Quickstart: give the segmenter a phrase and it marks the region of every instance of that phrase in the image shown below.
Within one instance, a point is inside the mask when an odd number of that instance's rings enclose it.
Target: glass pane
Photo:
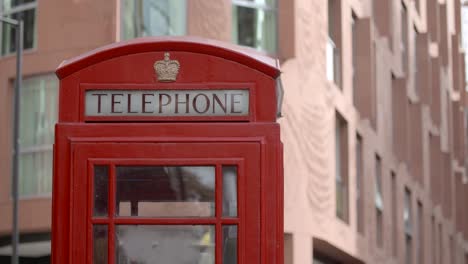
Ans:
[[[20,161],[20,196],[50,193],[52,188],[52,146],[54,138],[54,128],[57,118],[57,99],[58,83],[57,78],[53,75],[43,75],[30,78],[26,78],[23,82],[23,88],[21,91],[20,114],[20,134],[19,136],[21,152]]]
[[[96,264],[106,264],[108,263],[107,258],[108,260],[108,226],[106,225],[94,225],[93,228],[93,263]]]
[[[164,217],[205,217],[214,216],[215,208],[215,168],[212,166],[117,166],[116,171],[116,215],[123,216]]]
[[[147,263],[192,264],[214,264],[215,240],[215,231],[214,226],[202,225],[120,225],[116,227],[116,263],[120,264]]]
[[[186,33],[186,0],[122,0],[122,39],[128,39],[145,36],[179,35],[182,35]]]
[[[31,152],[21,153],[19,160],[19,196],[28,196],[42,194],[46,194],[51,193],[52,189],[52,150],[43,150],[45,151]]]
[[[223,242],[222,247],[223,245],[223,264],[237,264],[237,233],[238,233],[236,225],[223,225],[222,230]]]
[[[1,54],[4,55],[9,53],[13,51],[11,50],[14,49],[15,43],[15,32],[14,28],[6,23],[2,23],[2,29],[1,34],[2,32],[1,43]],[[12,16],[8,16],[9,19]]]
[[[94,211],[93,216],[108,216],[108,191],[109,181],[108,170],[109,172],[108,166],[104,165],[105,166],[95,166],[94,169]]]
[[[274,53],[276,52],[276,18],[275,11],[241,6],[235,6],[233,9],[233,27],[232,31],[234,40],[238,44],[256,48],[267,52]]]
[[[18,6],[24,4],[30,3],[35,1],[37,0],[3,0],[5,1],[0,1],[0,2],[4,3],[2,4],[3,8],[3,11],[6,12],[13,8]]]
[[[236,217],[237,215],[237,166],[222,166],[223,180],[223,216]]]
[[[54,127],[57,120],[58,113],[57,108],[58,102],[57,98],[58,92],[58,80],[53,74],[24,79],[21,91],[20,114],[20,144],[22,149],[39,145],[48,145],[52,146],[54,138]]]

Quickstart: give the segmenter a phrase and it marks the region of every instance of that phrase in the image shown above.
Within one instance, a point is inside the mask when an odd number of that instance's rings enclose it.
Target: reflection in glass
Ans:
[[[23,37],[23,43],[24,49],[30,49],[34,48],[35,44],[36,34],[35,26],[36,22],[36,15],[35,8],[30,8],[19,12],[15,12],[5,17],[17,20],[22,19],[24,26]],[[1,55],[5,55],[16,51],[15,34],[16,34],[14,28],[10,26],[6,23],[3,23],[0,32],[2,35],[0,39],[1,41]]]
[[[116,215],[121,216],[164,217],[203,217],[214,216],[215,200],[214,201],[215,185],[215,168],[210,166],[119,166],[116,169]]]
[[[223,180],[223,216],[233,217],[237,217],[237,166],[222,166]]]
[[[232,15],[233,19],[232,26],[232,32],[233,40],[238,44],[251,47],[270,53],[275,53],[277,48],[276,45],[277,41],[276,31],[277,33],[276,26],[277,21],[275,8],[276,4],[275,1],[261,1],[262,3],[258,2],[259,8],[254,8],[240,5],[234,6]]]
[[[20,161],[19,174],[19,191],[21,196],[33,196],[46,194],[50,194],[52,190],[52,167],[53,162],[52,147],[54,140],[54,129],[58,114],[58,80],[56,76],[47,74],[28,77],[23,80],[20,98],[20,130],[19,141],[21,149],[26,150],[20,152],[19,163]]]
[[[93,216],[107,216],[108,214],[108,166],[95,166],[94,169],[94,211]]]
[[[108,226],[106,225],[94,225],[93,228],[93,263],[96,264],[106,264],[108,263],[107,259],[108,255],[107,247],[108,243],[107,244],[108,234]]]
[[[238,233],[236,225],[223,225],[222,229],[223,245],[222,243],[223,249],[223,264],[237,264],[237,233]]]
[[[181,35],[186,33],[186,12],[187,6],[186,0],[122,0],[121,5],[122,14],[121,18],[122,38],[123,40],[145,36]]]
[[[136,263],[141,264],[166,263],[175,264],[214,264],[215,235],[214,226],[202,225],[120,225],[116,227],[116,263],[121,264],[132,264]]]

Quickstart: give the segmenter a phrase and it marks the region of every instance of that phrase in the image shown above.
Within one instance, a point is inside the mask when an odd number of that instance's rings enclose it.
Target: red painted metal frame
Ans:
[[[254,158],[259,156],[259,151],[252,152],[259,144],[251,143],[213,143],[180,143],[176,144],[170,143],[128,143],[124,145],[112,143],[74,143],[74,169],[72,169],[73,192],[72,197],[72,210],[71,214],[75,216],[72,222],[72,230],[76,230],[72,235],[72,247],[75,252],[71,260],[81,263],[80,259],[87,255],[88,262],[92,253],[92,224],[107,224],[109,232],[109,246],[108,255],[109,263],[114,263],[115,251],[115,224],[212,224],[216,226],[217,248],[217,257],[220,261],[221,247],[221,229],[223,224],[238,224],[239,242],[239,263],[244,264],[245,250],[251,250],[257,248],[255,245],[260,243],[259,229],[254,226],[260,217],[250,218],[258,212],[252,211],[248,213],[249,217],[245,216],[246,205],[244,195],[250,193],[249,203],[257,203],[260,208],[260,173],[258,165],[260,160]],[[92,168],[93,164],[106,164],[110,166],[109,193],[115,193],[115,165],[216,165],[217,190],[216,211],[215,217],[203,218],[144,218],[120,217],[114,216],[115,212],[114,196],[110,195],[108,214],[107,220],[100,217],[92,218],[93,208],[92,196],[93,191]],[[238,218],[222,217],[222,185],[220,171],[220,165],[238,165]],[[165,155],[169,154],[175,158],[153,159],[145,157],[153,157],[159,150],[157,145],[164,150]],[[87,218],[87,237],[83,232],[79,232],[85,224],[83,218]],[[112,156],[139,157],[136,159],[118,158],[114,157],[105,159],[105,155]],[[182,155],[187,156],[193,155],[198,157],[191,159],[187,158],[179,159],[174,157]],[[255,256],[255,252],[250,251],[250,259],[260,259],[260,255]],[[244,247],[246,234],[248,234],[250,243],[255,243]],[[187,152],[189,145],[197,145],[193,150],[193,154]],[[230,158],[228,158],[231,147],[237,149]],[[250,174],[248,180],[246,176],[246,165]],[[254,186],[254,190],[250,187],[248,191],[244,190],[246,186]],[[87,208],[87,214],[83,214],[82,210]],[[222,153],[223,158],[215,158]],[[82,251],[83,247],[87,247],[87,251]],[[87,178],[82,175],[87,171]],[[211,157],[201,159],[200,156]],[[259,197],[253,199],[252,194]],[[79,208],[74,212],[73,208]],[[241,157],[236,158],[240,153]]]
[[[93,225],[99,224],[108,226],[108,257],[109,263],[115,263],[115,225],[122,224],[166,225],[179,225],[184,224],[195,225],[211,225],[215,226],[216,243],[215,244],[217,264],[222,262],[222,238],[221,234],[223,225],[238,225],[238,255],[239,263],[245,263],[244,257],[244,253],[241,241],[245,240],[245,234],[244,230],[249,227],[244,222],[244,206],[238,209],[238,217],[222,217],[222,165],[234,165],[238,167],[238,182],[237,197],[239,206],[245,204],[245,200],[242,194],[242,186],[245,186],[246,179],[245,162],[244,158],[202,159],[144,159],[140,158],[136,159],[118,159],[92,158],[87,161],[88,172],[87,179],[88,183],[87,200],[87,217],[88,221],[87,248],[88,263],[92,263],[93,259]],[[115,179],[116,181],[115,168],[117,165],[130,166],[175,166],[179,165],[190,166],[215,166],[216,175],[215,188],[215,202],[216,208],[215,213],[215,217],[205,217],[195,218],[191,217],[177,218],[135,217],[123,217],[115,216]],[[94,177],[94,173],[93,169],[95,165],[107,165],[110,169],[108,174],[109,180],[108,213],[107,217],[93,217]],[[124,153],[128,156],[132,156],[132,153]],[[77,157],[77,161],[83,160]],[[251,181],[256,177],[250,177]]]
[[[239,260],[244,260],[244,264],[283,264],[283,160],[279,126],[276,122],[276,79],[280,73],[275,60],[249,50],[210,40],[188,37],[170,37],[166,38],[144,38],[106,46],[63,63],[57,71],[60,81],[59,110],[59,122],[56,127],[54,151],[54,160],[52,234],[52,264],[73,264],[92,263],[91,224],[107,224],[112,235],[114,225],[108,219],[92,218],[92,182],[86,177],[92,174],[90,164],[113,164],[109,169],[109,177],[115,177],[115,161],[162,162],[187,161],[191,163],[204,162],[209,158],[216,167],[216,187],[220,188],[221,163],[228,161],[243,165],[244,171],[239,171],[238,197],[245,200],[238,202],[239,223],[234,219],[223,219],[224,223],[239,224]],[[232,117],[137,119],[133,117],[92,118],[84,117],[83,92],[91,87],[100,89],[124,87],[167,89],[233,88],[250,90],[250,115],[244,118]],[[170,52],[171,58],[179,61],[181,66],[176,82],[168,84],[158,83],[153,68],[154,61],[164,58],[164,52]],[[184,223],[185,220],[176,219],[130,218],[115,218],[114,223]],[[150,149],[159,146],[165,145],[181,149],[173,152],[173,156],[163,156]],[[220,233],[221,225],[217,217],[202,219],[189,219],[196,222],[212,223],[216,226],[217,242],[221,240]],[[114,262],[113,247],[108,247],[109,264]],[[220,252],[216,252],[216,264],[221,264]],[[256,151],[250,151],[241,146],[256,146]],[[222,212],[221,204],[216,202],[216,212]],[[222,195],[222,189],[216,191],[217,201]],[[113,194],[115,186],[110,184],[109,195]],[[109,211],[116,211],[111,202]],[[252,171],[259,171],[254,175],[248,175]],[[242,221],[251,224],[243,226]],[[92,151],[84,155],[86,149]]]
[[[219,176],[220,164],[239,164],[239,155],[233,152],[232,148],[242,148],[246,144],[254,144],[260,147],[258,153],[250,157],[258,160],[255,163],[259,170],[259,192],[254,192],[245,180],[252,176],[240,170],[238,186],[239,197],[245,200],[238,204],[239,216],[254,217],[257,224],[249,225],[249,229],[259,233],[258,245],[249,247],[259,251],[259,263],[282,263],[280,248],[282,241],[282,211],[281,196],[272,190],[282,190],[282,182],[278,181],[279,172],[276,167],[280,159],[279,128],[277,124],[221,123],[205,124],[174,123],[170,124],[132,124],[132,135],[128,135],[128,124],[63,124],[57,126],[56,151],[54,186],[54,223],[60,223],[53,226],[53,263],[85,263],[84,257],[76,251],[80,248],[90,250],[89,244],[77,245],[80,241],[89,241],[91,230],[85,219],[82,225],[76,223],[76,219],[81,217],[85,218],[91,214],[90,185],[74,184],[80,175],[91,173],[87,159],[80,152],[80,146],[101,148],[102,155],[108,153],[107,159],[97,159],[91,156],[88,161],[98,164],[112,164],[116,159],[123,161],[132,156],[131,163],[149,164],[156,160],[160,163],[172,163],[175,158],[181,164],[217,164],[216,171]],[[120,145],[133,146],[134,149],[147,148],[158,144],[169,144],[177,148],[182,147],[180,155],[162,158],[142,150],[139,157],[132,152],[115,152]],[[242,248],[256,237],[239,225],[239,254],[244,254]],[[163,223],[167,220],[121,218],[116,223],[132,222],[137,223]],[[223,157],[216,157],[213,151],[202,151],[208,145],[225,146],[217,151],[223,152]],[[245,264],[256,263],[251,254],[239,255],[239,259],[245,259]],[[88,198],[78,206],[77,196],[84,195]],[[94,219],[95,223],[105,224],[110,222],[103,219]],[[216,218],[201,220],[205,223],[216,223]],[[80,161],[84,167],[80,170],[74,161]],[[170,219],[174,223],[185,223],[184,220]],[[245,159],[245,168],[249,167],[249,159]],[[145,152],[151,158],[141,159]],[[223,220],[227,223],[236,223],[235,220]],[[200,155],[212,161],[200,160]],[[160,136],[155,136],[153,131],[159,131]],[[255,205],[256,194],[260,201]],[[186,147],[195,144],[200,147]],[[109,225],[109,233],[114,232]],[[113,175],[112,165],[109,174]],[[113,193],[112,186],[108,192]],[[79,230],[89,230],[86,232],[79,232]],[[255,211],[260,215],[255,217]],[[112,253],[109,257],[114,258]]]
[[[80,94],[79,98],[80,112],[79,122],[98,122],[115,121],[119,122],[142,121],[158,121],[162,122],[191,121],[255,121],[254,119],[256,115],[255,107],[256,93],[254,83],[234,83],[229,83],[174,83],[170,84],[166,83],[152,84],[107,84],[95,83],[97,84],[84,83],[80,85]],[[119,116],[97,117],[89,117],[85,116],[85,94],[87,90],[197,90],[195,89],[206,90],[219,90],[230,89],[249,90],[249,114],[245,116],[163,116]]]

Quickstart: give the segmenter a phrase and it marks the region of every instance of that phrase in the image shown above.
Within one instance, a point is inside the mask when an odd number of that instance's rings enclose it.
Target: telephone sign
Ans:
[[[260,54],[216,41],[187,37],[143,38],[110,45],[61,63],[56,73],[60,80],[59,113],[54,149],[52,249],[52,264],[133,264],[138,263],[205,264],[283,264],[283,182],[282,149],[279,126],[276,119],[278,97],[276,83],[280,73],[275,60]]]
[[[147,90],[143,89],[127,90],[87,90],[85,96],[85,109],[86,116],[247,116],[249,113],[249,90],[245,89],[207,90],[198,89],[194,90]]]

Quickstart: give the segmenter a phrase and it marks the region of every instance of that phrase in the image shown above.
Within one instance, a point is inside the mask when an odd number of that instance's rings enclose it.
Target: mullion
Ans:
[[[139,218],[141,217],[135,218],[131,218],[127,217],[123,218],[117,216],[112,222],[118,225],[123,224],[140,225],[214,225],[220,221],[215,218]]]
[[[109,227],[108,238],[108,260],[110,264],[115,264],[115,222],[114,224],[115,216],[115,209],[116,205],[115,201],[116,185],[116,177],[115,173],[116,171],[114,163],[110,164],[109,181],[109,195],[108,199],[109,203],[108,209],[109,213],[109,224],[108,229]]]
[[[222,214],[223,210],[222,205],[223,192],[222,165],[216,163],[215,182],[215,202],[216,210],[215,214],[216,218],[215,235],[215,264],[222,264],[222,222],[221,224],[222,218]]]

